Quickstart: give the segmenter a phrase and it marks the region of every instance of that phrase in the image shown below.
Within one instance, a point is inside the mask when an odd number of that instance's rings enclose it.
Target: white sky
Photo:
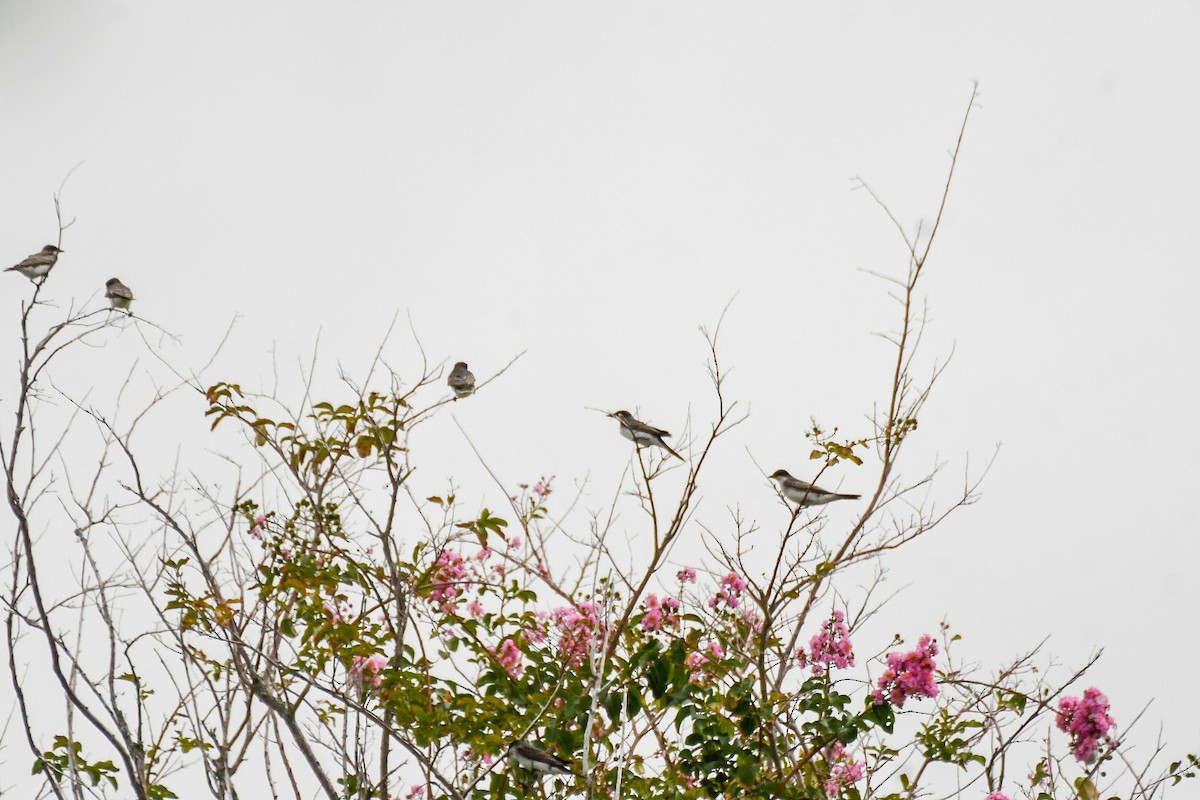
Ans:
[[[856,435],[886,383],[889,352],[873,333],[896,325],[885,285],[862,270],[901,272],[905,254],[892,224],[849,179],[863,175],[910,229],[933,215],[972,79],[982,83],[939,242],[929,263],[927,364],[955,348],[954,360],[926,410],[908,474],[947,459],[942,497],[1003,442],[980,502],[895,559],[889,586],[910,588],[890,605],[876,636],[932,630],[945,613],[966,639],[958,651],[992,667],[1041,640],[1069,667],[1106,648],[1091,682],[1108,691],[1119,723],[1155,698],[1143,736],[1161,719],[1174,751],[1196,750],[1200,704],[1191,683],[1200,654],[1196,573],[1200,555],[1193,496],[1200,474],[1200,437],[1195,420],[1200,344],[1200,224],[1200,5],[1193,3],[428,3],[283,4],[47,3],[0,3],[0,259],[12,264],[55,238],[51,194],[78,160],[64,200],[77,220],[53,280],[55,297],[84,299],[116,274],[138,295],[135,311],[181,335],[178,362],[197,366],[234,316],[241,317],[216,376],[253,384],[270,380],[272,347],[287,372],[317,341],[330,383],[338,361],[360,375],[395,313],[409,314],[432,358],[468,361],[481,378],[528,347],[513,371],[453,413],[507,482],[556,473],[563,488],[590,474],[592,506],[603,504],[630,453],[614,424],[584,407],[640,408],[643,419],[681,434],[689,409],[698,421],[712,412],[698,324],[712,324],[732,296],[722,356],[734,369],[729,392],[752,407],[751,420],[726,442],[707,485],[700,520],[718,529],[735,503],[769,531],[782,514],[745,448],[766,468],[811,473],[802,434],[811,416]],[[439,490],[449,474],[495,508],[495,494],[448,415],[425,429],[422,484]],[[0,286],[1,356],[11,372],[16,309],[29,284],[9,274]],[[131,334],[90,355],[77,378],[124,370],[142,347]],[[387,352],[397,365],[412,367],[412,341],[402,323]],[[829,482],[855,492],[871,484],[866,469],[841,468]]]

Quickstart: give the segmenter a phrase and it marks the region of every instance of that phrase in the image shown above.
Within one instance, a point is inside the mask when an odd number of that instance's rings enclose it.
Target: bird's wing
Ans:
[[[55,254],[38,253],[28,257],[18,264],[10,269],[17,270],[15,269],[25,268],[48,265],[53,265],[56,260]]]
[[[517,745],[518,752],[523,757],[569,770],[571,769],[571,764],[565,760],[553,754],[529,744],[523,743]]]
[[[622,423],[633,431],[645,433],[657,437],[667,437],[671,435],[668,431],[652,426],[635,419],[631,419],[628,423]]]
[[[109,288],[106,294],[107,297],[114,297],[131,300],[135,299],[130,289],[123,284],[118,283]]]

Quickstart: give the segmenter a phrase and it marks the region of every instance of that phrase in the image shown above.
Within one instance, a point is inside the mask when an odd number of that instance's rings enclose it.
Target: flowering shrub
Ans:
[[[795,508],[764,487],[752,516],[700,517],[701,486],[739,419],[717,356],[716,333],[707,334],[715,410],[677,439],[686,460],[633,446],[610,509],[571,511],[589,495],[564,503],[550,476],[495,493],[508,510],[467,507],[455,488],[430,490],[411,433],[448,401],[440,375],[386,375],[381,385],[293,409],[226,381],[204,391],[213,428],[238,426],[252,466],[271,480],[231,481],[230,497],[216,497],[217,480],[158,481],[138,467],[135,442],[98,416],[104,450],[75,462],[128,467],[107,498],[98,480],[47,484],[36,471],[71,458],[31,458],[33,407],[57,331],[86,336],[87,316],[30,339],[25,315],[18,423],[3,460],[17,529],[6,597],[10,663],[36,646],[47,670],[12,670],[15,679],[68,695],[62,734],[31,714],[24,684],[15,705],[41,786],[20,796],[109,795],[151,800],[175,797],[170,782],[221,798],[262,794],[353,800],[488,800],[575,795],[620,800],[862,800],[897,800],[953,794],[1007,800],[1001,788],[1038,800],[1096,799],[1098,766],[1130,763],[1099,758],[1119,749],[1107,698],[1095,688],[1053,704],[1067,687],[1050,682],[1029,653],[989,675],[975,675],[951,658],[952,635],[923,635],[913,650],[888,653],[874,682],[873,645],[847,621],[871,617],[873,588],[863,565],[879,570],[888,553],[928,535],[946,516],[912,500],[935,486],[930,475],[907,483],[897,467],[932,388],[910,370],[921,333],[913,297],[938,221],[906,252],[901,319],[883,404],[851,438],[838,440],[836,426],[810,428],[812,475],[847,479],[862,497],[830,507]],[[73,530],[84,555],[81,585],[44,603],[34,567],[54,563],[36,530]],[[1130,796],[1147,800],[1200,767],[1193,755],[1154,775],[1146,765],[1132,775]],[[543,777],[504,758],[517,739],[528,739],[574,769]],[[46,485],[74,492],[65,518],[42,520]],[[1069,736],[1069,750],[1030,745],[1054,724]],[[95,542],[101,525],[121,539],[110,554]],[[974,484],[951,497],[952,507],[974,500]],[[76,613],[104,636],[82,636]],[[101,642],[99,654],[69,652]]]

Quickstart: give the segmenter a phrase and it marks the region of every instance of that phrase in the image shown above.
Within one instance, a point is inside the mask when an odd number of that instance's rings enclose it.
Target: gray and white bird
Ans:
[[[456,363],[448,378],[448,384],[455,394],[456,399],[464,398],[473,394],[475,390],[475,376],[468,370],[466,362],[460,362]]]
[[[858,499],[862,495],[856,494],[844,494],[827,491],[807,482],[795,478],[786,471],[781,469],[773,473],[769,478],[777,483],[779,490],[786,499],[797,504],[799,508],[824,504],[838,500]]]
[[[105,296],[110,302],[111,307],[114,309],[124,310],[128,312],[134,299],[134,295],[128,286],[124,285],[119,279],[114,277],[110,279],[106,282],[106,291]]]
[[[607,415],[620,423],[620,434],[635,443],[639,448],[648,445],[654,445],[662,448],[681,461],[686,460],[664,442],[664,438],[671,435],[668,431],[656,428],[638,420],[625,410],[618,410]]]
[[[55,264],[59,253],[65,252],[54,245],[47,244],[39,253],[31,255],[19,263],[3,271],[16,271],[31,281],[46,277]]]
[[[509,761],[523,768],[543,774],[567,774],[579,777],[579,773],[573,770],[569,762],[522,740],[518,740],[511,743],[508,748]]]

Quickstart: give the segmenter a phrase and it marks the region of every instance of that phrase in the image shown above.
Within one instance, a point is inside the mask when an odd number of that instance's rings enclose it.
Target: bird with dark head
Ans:
[[[122,283],[119,279],[114,277],[110,279],[106,282],[106,291],[105,296],[110,302],[111,308],[125,311],[131,314],[130,307],[135,297],[129,287]]]
[[[523,768],[543,775],[552,774],[567,774],[579,777],[579,773],[573,770],[570,763],[563,759],[522,740],[518,740],[511,743],[508,748],[509,761]]]
[[[806,507],[825,504],[836,500],[855,499],[861,498],[859,494],[844,494],[827,491],[810,483],[792,477],[786,470],[780,469],[773,473],[769,478],[777,483],[780,493],[788,500],[797,504],[797,509]]]
[[[4,270],[17,272],[32,281],[46,277],[55,264],[59,253],[65,252],[55,245],[48,244],[38,253],[31,255],[19,263]]]
[[[476,384],[475,377],[469,370],[466,362],[461,361],[456,363],[448,378],[447,383],[455,394],[455,400],[467,397],[474,393]]]
[[[654,427],[638,420],[625,410],[619,410],[606,415],[619,421],[621,435],[635,443],[639,448],[650,445],[659,446],[683,462],[684,458],[665,443],[664,438],[671,435],[668,431]]]

